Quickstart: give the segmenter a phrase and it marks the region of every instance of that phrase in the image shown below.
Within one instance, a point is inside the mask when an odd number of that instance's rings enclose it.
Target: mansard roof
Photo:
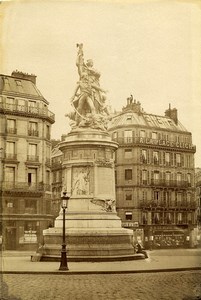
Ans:
[[[3,94],[20,96],[21,97],[33,97],[42,100],[48,104],[49,104],[47,100],[46,100],[38,89],[36,85],[33,81],[33,77],[28,75],[24,78],[20,76],[22,72],[17,76],[18,73],[15,73],[15,75],[15,76],[11,76],[0,74],[0,92]]]
[[[115,128],[128,127],[126,128],[133,127],[138,127],[147,128],[158,130],[164,130],[189,133],[185,127],[181,123],[178,119],[177,110],[176,108],[171,108],[171,106],[169,103],[169,108],[165,112],[165,116],[150,114],[146,113],[141,106],[141,102],[134,100],[131,94],[131,97],[127,98],[127,105],[122,108],[122,112],[119,112],[114,115],[109,125],[109,130],[114,130]]]
[[[139,114],[131,111],[127,111],[114,116],[110,124],[109,128],[111,129],[115,127],[126,127],[134,125],[139,126],[162,129],[170,130],[175,131],[183,131],[188,132],[186,129],[179,121],[176,124],[171,118],[164,116],[156,115],[144,113]]]

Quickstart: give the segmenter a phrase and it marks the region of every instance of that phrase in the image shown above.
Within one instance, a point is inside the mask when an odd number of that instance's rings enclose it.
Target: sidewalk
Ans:
[[[44,274],[87,274],[114,273],[132,273],[175,271],[196,270],[201,270],[201,249],[192,249],[194,250],[186,249],[179,249],[173,250],[160,250],[148,251],[149,258],[145,259],[130,261],[99,262],[68,262],[69,271],[59,271],[60,262],[31,262],[31,256],[35,253],[29,251],[25,252],[9,251],[4,251],[0,259],[1,269],[1,273],[7,273]]]

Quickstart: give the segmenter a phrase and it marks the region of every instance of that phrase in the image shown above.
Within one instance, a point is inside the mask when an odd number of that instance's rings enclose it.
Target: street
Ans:
[[[126,299],[141,300],[149,300],[153,299],[168,300],[182,300],[201,299],[201,271],[186,271],[182,272],[147,273],[129,274],[110,274],[66,275],[45,275],[35,274],[31,275],[19,274],[7,274],[3,275],[3,286],[1,300],[7,299],[12,300],[73,300],[77,299],[88,300],[96,300],[100,299],[111,300],[122,300]]]
[[[87,300],[156,300],[186,300],[201,299],[201,249],[173,249],[169,250],[159,250],[149,251],[149,258],[144,260],[112,262],[69,262],[69,271],[66,272],[58,271],[59,266],[59,262],[31,262],[30,257],[31,252],[4,251],[1,264],[2,268],[1,278],[2,286],[0,300],[80,300],[78,299]],[[178,271],[179,267],[184,270]]]

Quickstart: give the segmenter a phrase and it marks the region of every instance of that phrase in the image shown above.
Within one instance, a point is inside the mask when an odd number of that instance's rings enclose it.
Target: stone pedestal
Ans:
[[[94,260],[98,258],[131,258],[134,254],[134,249],[132,244],[133,238],[133,234],[132,230],[122,228],[120,219],[116,214],[115,191],[114,153],[118,146],[117,143],[113,142],[107,132],[93,129],[77,129],[69,133],[65,141],[60,143],[59,148],[64,153],[64,158],[62,167],[63,171],[63,185],[70,197],[66,214],[66,241],[68,258],[72,260],[85,260],[89,259]],[[43,255],[43,259],[60,256],[62,237],[62,210],[55,221],[55,227],[44,230],[43,234],[44,238]]]

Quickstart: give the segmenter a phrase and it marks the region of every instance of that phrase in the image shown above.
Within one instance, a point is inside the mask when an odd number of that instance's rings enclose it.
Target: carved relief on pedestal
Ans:
[[[98,159],[94,162],[98,165],[96,166],[103,167],[112,168],[113,166],[113,161],[104,159]]]
[[[90,182],[91,172],[90,167],[86,166],[82,166],[84,167],[75,167],[73,168],[72,187],[72,194],[75,195],[89,195],[90,193]]]

